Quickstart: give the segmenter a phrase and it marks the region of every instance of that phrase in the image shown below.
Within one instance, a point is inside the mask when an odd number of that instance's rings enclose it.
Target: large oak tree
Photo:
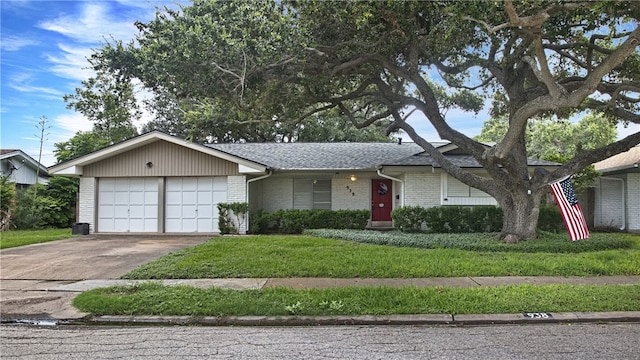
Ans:
[[[321,112],[334,109],[361,128],[382,120],[392,121],[390,129],[402,129],[440,163],[443,169],[459,180],[494,196],[506,215],[501,237],[508,242],[535,237],[540,201],[550,181],[572,174],[592,163],[614,155],[640,143],[640,132],[598,149],[582,151],[552,173],[528,172],[525,133],[529,120],[553,114],[561,118],[588,109],[618,121],[639,123],[640,57],[638,52],[640,3],[632,1],[478,1],[474,2],[352,1],[197,1],[179,11],[160,11],[154,21],[139,25],[140,33],[136,43],[106,45],[94,55],[109,70],[139,79],[153,91],[168,91],[178,98],[209,102],[242,114],[238,122],[297,122]],[[493,97],[492,114],[508,117],[508,131],[495,146],[488,148],[452,127],[444,114],[453,107],[475,113]],[[405,121],[412,112],[422,113],[440,135],[471,154],[488,171],[490,178],[475,175],[450,163]]]

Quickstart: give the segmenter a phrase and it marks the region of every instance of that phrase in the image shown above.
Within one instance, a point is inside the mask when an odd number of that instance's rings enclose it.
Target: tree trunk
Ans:
[[[503,226],[499,237],[507,243],[515,243],[519,241],[536,238],[537,234],[536,231],[540,209],[540,205],[541,195],[538,194],[534,195],[520,194],[510,194],[513,196],[506,196],[498,200],[503,212]]]

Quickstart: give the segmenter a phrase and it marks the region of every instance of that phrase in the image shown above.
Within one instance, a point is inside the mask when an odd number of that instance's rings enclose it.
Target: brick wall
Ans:
[[[441,203],[441,174],[437,173],[406,173],[404,179],[405,188],[404,193],[404,206],[415,206],[428,207],[439,206]]]
[[[627,198],[626,204],[627,216],[627,228],[629,231],[640,232],[640,173],[629,173],[627,176],[626,190]]]
[[[369,210],[371,201],[370,189],[371,179],[368,177],[358,176],[357,181],[351,181],[350,179],[342,177],[336,177],[332,179],[332,210]]]
[[[281,209],[291,209],[293,206],[293,179],[290,177],[281,177],[273,176],[266,179],[262,180],[262,192],[263,200],[262,198],[263,209],[269,212]]]
[[[234,203],[238,202],[242,203],[246,202],[246,176],[227,176],[227,203]],[[240,234],[246,234],[248,226],[246,222],[247,219],[245,217],[245,221],[241,224],[239,230],[238,228]]]
[[[92,234],[95,230],[95,225],[96,205],[97,201],[96,194],[96,180],[92,177],[81,177],[80,180],[78,207],[78,222],[90,224],[90,231]]]

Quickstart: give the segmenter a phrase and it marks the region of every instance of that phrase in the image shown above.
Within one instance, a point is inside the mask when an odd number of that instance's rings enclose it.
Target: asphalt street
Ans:
[[[624,323],[602,324],[583,324],[505,325],[456,327],[448,326],[334,326],[312,327],[212,327],[190,326],[155,327],[114,327],[70,326],[39,327],[19,325],[0,325],[0,358],[5,359],[112,359],[306,359],[484,359],[578,359],[582,360],[621,359],[640,359],[640,349],[637,342],[640,337],[640,323]]]

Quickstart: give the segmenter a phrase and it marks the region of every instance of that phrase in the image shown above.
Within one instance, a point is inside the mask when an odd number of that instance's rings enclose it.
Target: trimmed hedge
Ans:
[[[494,206],[475,206],[471,207],[457,206],[442,206],[427,208],[416,206],[409,206],[396,209],[391,213],[395,227],[402,232],[418,232],[426,230],[433,233],[472,233],[497,232],[501,231],[503,220],[502,208]],[[545,231],[556,232],[566,231],[559,210],[554,206],[542,206],[540,210],[538,228]]]
[[[300,234],[306,229],[317,229],[321,228],[332,229],[365,229],[370,217],[370,210],[278,210],[270,213],[261,210],[254,214],[250,218],[250,232],[256,234],[274,233],[289,234]]]

